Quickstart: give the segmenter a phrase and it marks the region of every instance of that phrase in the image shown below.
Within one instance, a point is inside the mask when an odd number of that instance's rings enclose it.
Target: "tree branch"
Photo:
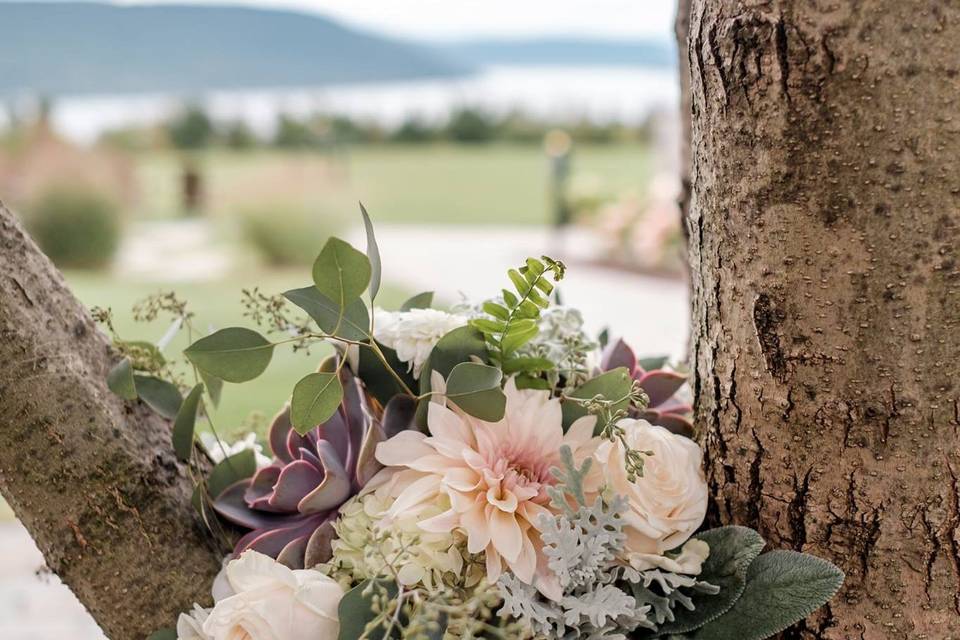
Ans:
[[[58,272],[27,235],[12,214],[0,203],[0,376],[0,490],[37,543],[51,569],[65,581],[112,640],[140,640],[158,628],[172,625],[178,612],[209,599],[209,586],[219,566],[214,548],[198,523],[190,504],[192,487],[185,468],[173,457],[169,423],[139,402],[125,402],[108,391],[104,380],[116,356],[104,335],[99,331],[83,306],[72,296]]]

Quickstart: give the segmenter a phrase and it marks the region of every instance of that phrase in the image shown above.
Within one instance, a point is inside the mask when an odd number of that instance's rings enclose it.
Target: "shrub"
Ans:
[[[119,244],[121,233],[121,222],[119,209],[111,199],[88,187],[61,185],[49,188],[38,196],[27,208],[26,222],[28,229],[43,251],[58,267],[87,268],[99,268],[108,265],[113,257]]]
[[[205,148],[212,143],[216,133],[213,122],[203,109],[192,105],[168,124],[168,133],[171,141],[176,148],[188,150]]]
[[[496,132],[493,120],[490,116],[478,110],[468,108],[464,108],[453,113],[447,126],[447,134],[451,140],[458,142],[487,142],[493,139]]]
[[[337,231],[339,219],[331,213],[289,204],[251,206],[238,211],[238,220],[242,238],[257,251],[266,263],[272,266],[289,266],[310,264],[314,261],[327,238]]]

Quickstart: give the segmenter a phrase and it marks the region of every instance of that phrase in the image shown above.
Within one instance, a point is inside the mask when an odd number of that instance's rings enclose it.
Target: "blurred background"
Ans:
[[[0,1],[0,200],[17,213],[85,305],[111,309],[116,332],[125,339],[159,340],[171,318],[135,324],[132,306],[148,295],[171,291],[187,301],[203,328],[243,323],[242,289],[277,293],[309,282],[309,266],[328,235],[337,234],[364,247],[357,202],[362,200],[376,223],[387,283],[380,301],[387,307],[425,289],[436,289],[441,301],[488,297],[503,287],[506,269],[542,252],[565,261],[570,269],[561,289],[566,303],[583,309],[592,331],[609,326],[643,353],[683,357],[687,330],[687,300],[678,209],[679,92],[672,29],[674,3],[598,0],[463,1],[260,0],[247,5]],[[68,590],[44,570],[42,556],[0,500],[0,637],[6,640],[99,639],[103,636]],[[302,356],[280,353],[266,375],[252,384],[227,389],[215,419],[222,435],[233,438],[256,432],[314,362]]]

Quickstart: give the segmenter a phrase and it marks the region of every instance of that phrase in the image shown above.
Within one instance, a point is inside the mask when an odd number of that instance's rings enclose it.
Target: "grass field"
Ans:
[[[170,319],[164,319],[148,324],[133,322],[131,310],[133,303],[159,291],[174,290],[180,298],[186,300],[196,316],[195,326],[200,330],[230,326],[244,326],[255,328],[251,320],[242,318],[241,289],[257,286],[265,293],[281,293],[288,289],[306,285],[309,281],[309,270],[257,272],[237,274],[224,281],[166,285],[154,283],[149,284],[123,281],[109,275],[72,272],[65,274],[71,289],[89,307],[98,306],[114,310],[114,326],[122,339],[139,339],[156,342],[170,325]],[[250,431],[253,425],[262,436],[264,423],[287,399],[297,381],[315,369],[319,360],[332,352],[326,344],[311,349],[309,356],[303,352],[294,354],[288,346],[278,347],[268,370],[256,380],[240,385],[226,383],[219,409],[213,413],[214,425],[221,436],[232,436]],[[396,288],[385,285],[377,299],[378,303],[388,307],[398,306],[407,296]],[[187,344],[186,332],[182,331],[179,337],[166,349],[167,358],[178,358]]]
[[[353,216],[356,200],[362,200],[378,221],[391,223],[480,224],[548,224],[550,215],[547,159],[538,145],[486,145],[362,145],[334,154],[265,151],[237,152],[214,151],[188,157],[205,178],[208,209],[213,215],[228,216],[237,209],[254,204],[288,203],[314,208],[323,215]],[[628,189],[643,190],[654,162],[648,149],[637,144],[583,145],[574,150],[572,171],[575,181],[596,181],[604,191],[616,194]],[[142,198],[141,214],[149,219],[179,215],[178,178],[185,158],[170,152],[141,157],[138,168]]]

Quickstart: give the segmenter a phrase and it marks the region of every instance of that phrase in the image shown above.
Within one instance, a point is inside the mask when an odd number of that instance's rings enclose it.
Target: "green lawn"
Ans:
[[[258,286],[265,293],[277,293],[309,283],[309,269],[298,270],[254,272],[232,276],[229,280],[205,283],[174,284],[140,283],[126,281],[104,274],[69,272],[66,277],[73,292],[89,307],[96,306],[113,308],[115,326],[122,339],[141,339],[154,342],[162,336],[169,325],[169,320],[159,320],[151,324],[140,324],[132,320],[131,308],[134,302],[162,290],[174,290],[181,299],[187,300],[196,316],[196,326],[202,330],[238,325],[256,328],[251,321],[242,317],[240,289]],[[294,354],[288,346],[277,347],[269,369],[260,378],[242,385],[226,384],[220,406],[213,414],[215,428],[222,435],[236,435],[250,430],[251,417],[259,415],[258,427],[284,403],[298,380],[315,369],[319,360],[332,352],[328,345],[319,345],[308,355],[302,352]],[[376,300],[379,305],[396,308],[407,296],[395,287],[385,286]],[[186,332],[181,332],[180,337],[164,353],[169,357],[178,357],[187,344]]]
[[[269,150],[242,152],[213,151],[190,157],[205,175],[208,206],[213,215],[227,215],[251,203],[292,203],[317,209],[327,215],[353,214],[356,200],[362,200],[378,221],[400,223],[544,224],[550,221],[548,163],[539,145],[492,144],[488,145],[358,145],[336,154],[282,152]],[[643,190],[654,162],[648,148],[638,144],[612,144],[608,145],[581,145],[574,150],[572,171],[575,181],[594,181],[603,191],[616,194],[628,189]],[[175,153],[143,155],[138,165],[144,217],[166,217],[178,214],[177,187],[182,158]]]

